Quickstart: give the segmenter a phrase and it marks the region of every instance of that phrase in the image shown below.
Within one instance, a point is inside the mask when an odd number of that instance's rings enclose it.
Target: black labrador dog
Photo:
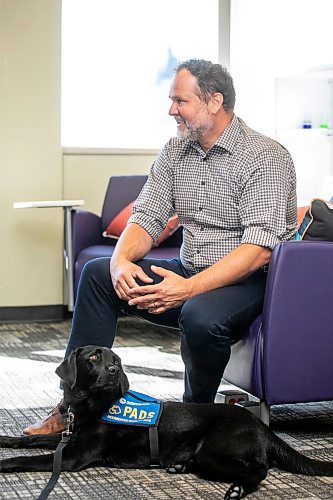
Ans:
[[[333,476],[333,463],[310,459],[291,448],[250,412],[242,407],[223,404],[196,404],[165,401],[157,429],[159,445],[159,466],[171,473],[191,472],[210,480],[233,483],[223,498],[228,499],[242,498],[257,489],[260,482],[266,477],[268,469],[274,466],[293,473]],[[101,415],[130,389],[128,380],[122,368],[120,359],[111,349],[95,346],[88,346],[74,350],[69,357],[58,366],[56,372],[64,382],[64,407],[70,407],[75,419],[72,437],[63,451],[62,471],[77,471],[92,466],[103,466],[121,468],[149,468],[151,456],[149,433],[147,427],[112,424],[101,420]],[[52,471],[53,453],[40,456],[25,456],[0,460],[0,472]],[[55,448],[61,439],[61,434],[12,437],[0,436],[0,446],[15,448]]]

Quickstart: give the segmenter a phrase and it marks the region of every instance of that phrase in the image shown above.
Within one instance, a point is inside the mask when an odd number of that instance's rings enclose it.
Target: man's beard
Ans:
[[[207,113],[207,115],[196,120],[191,123],[185,121],[186,129],[182,130],[178,128],[177,133],[178,138],[188,140],[197,141],[207,132],[213,127],[213,121],[211,117]]]

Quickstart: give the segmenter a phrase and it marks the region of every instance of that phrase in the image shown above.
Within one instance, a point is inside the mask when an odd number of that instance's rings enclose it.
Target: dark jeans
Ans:
[[[85,265],[80,279],[71,332],[66,352],[66,356],[77,347],[90,344],[112,347],[114,340],[118,318],[121,313],[135,315],[157,324],[179,328],[181,336],[181,353],[185,366],[185,384],[184,401],[193,402],[213,402],[225,368],[229,360],[231,343],[241,337],[254,319],[261,314],[267,274],[261,270],[239,283],[207,292],[191,298],[181,307],[169,310],[159,315],[153,315],[144,310],[140,310],[119,299],[112,286],[109,269],[109,258],[100,258],[91,261]],[[143,259],[137,262],[149,276],[153,278],[155,283],[160,282],[162,278],[153,273],[149,267],[153,264],[172,271],[186,278],[191,277],[178,259],[166,260]]]

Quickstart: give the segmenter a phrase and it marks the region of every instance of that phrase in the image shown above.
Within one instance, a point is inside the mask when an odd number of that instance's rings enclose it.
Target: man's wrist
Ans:
[[[198,275],[195,275],[187,279],[188,289],[187,294],[188,292],[188,295],[187,300],[203,292],[201,285],[200,287],[200,282],[198,278]]]
[[[115,277],[117,268],[119,268],[128,263],[128,260],[125,258],[114,258],[112,257],[110,261],[110,272],[112,277]]]

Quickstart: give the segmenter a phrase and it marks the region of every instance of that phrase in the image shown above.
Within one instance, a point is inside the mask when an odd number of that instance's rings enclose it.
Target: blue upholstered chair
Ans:
[[[224,379],[259,398],[261,418],[267,423],[269,422],[269,406],[290,403],[325,401],[333,400],[333,310],[331,302],[333,275],[333,242],[291,242],[280,243],[273,251],[270,263],[263,312],[253,323],[244,338],[232,346],[231,358],[224,373]]]

